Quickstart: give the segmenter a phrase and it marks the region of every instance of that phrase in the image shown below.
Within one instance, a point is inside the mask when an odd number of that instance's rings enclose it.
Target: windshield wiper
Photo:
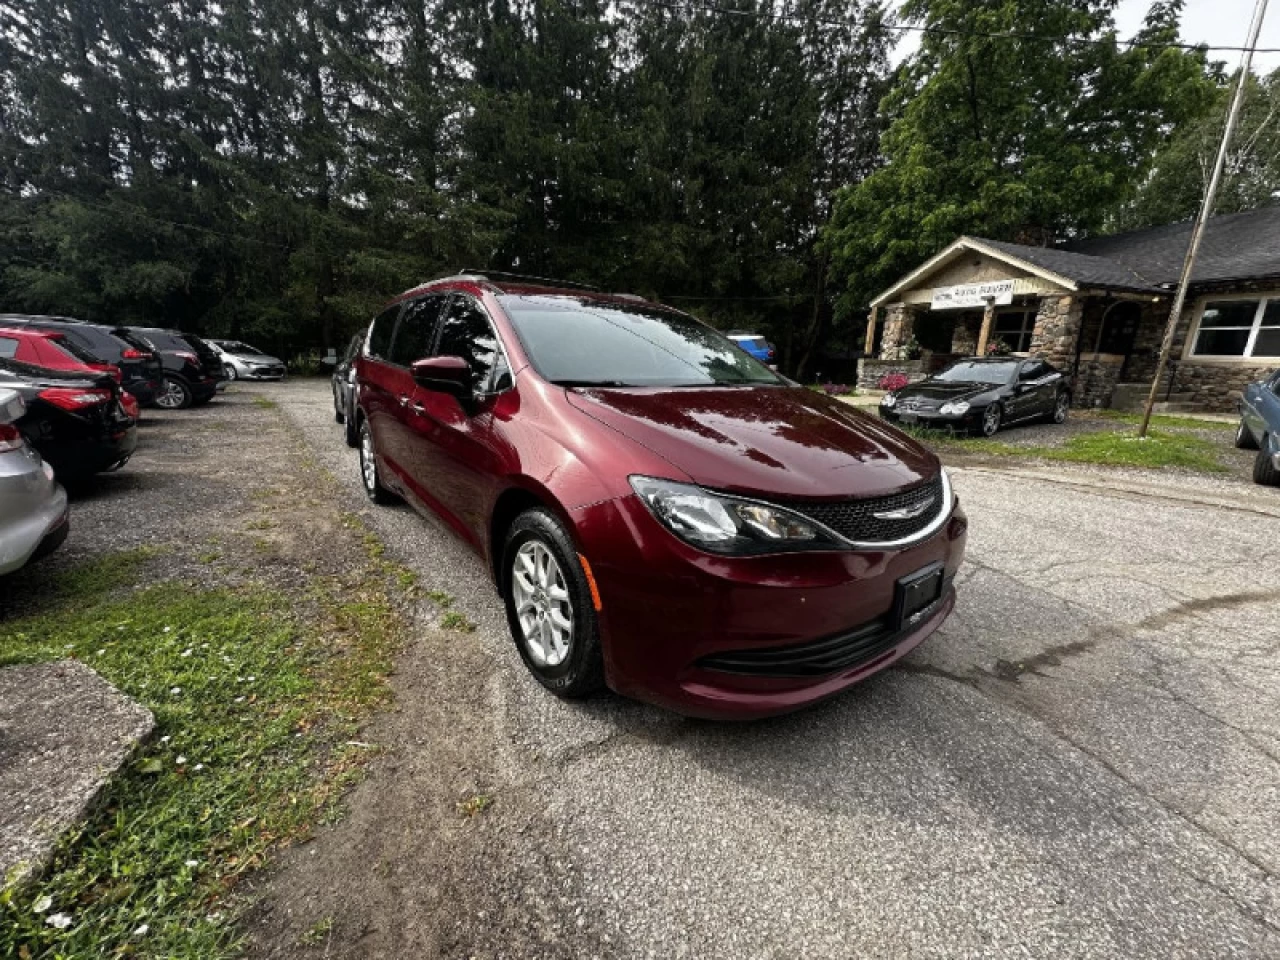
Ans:
[[[555,385],[565,387],[627,387],[632,385],[622,381],[614,380],[570,379],[558,379],[549,381]]]

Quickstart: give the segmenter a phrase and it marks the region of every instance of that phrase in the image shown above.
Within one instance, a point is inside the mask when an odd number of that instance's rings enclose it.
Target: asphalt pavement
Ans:
[[[738,725],[691,721],[610,695],[580,705],[556,701],[527,675],[509,639],[502,608],[478,558],[439,525],[404,508],[374,508],[360,494],[356,452],[344,446],[325,382],[295,381],[250,388],[271,395],[394,558],[417,571],[425,587],[451,593],[494,669],[480,675],[496,819],[536,812],[551,828],[503,833],[503,864],[527,860],[517,897],[538,916],[544,949],[504,947],[503,915],[481,901],[457,901],[457,928],[487,932],[454,942],[448,955],[746,958],[929,957],[1259,958],[1280,956],[1280,493],[1233,481],[1058,467],[1040,470],[958,469],[952,474],[971,521],[969,559],[958,581],[958,609],[942,630],[898,666],[822,705],[786,718]],[[411,955],[385,939],[334,950],[334,955]],[[397,776],[412,776],[412,753],[432,749],[430,738],[389,746],[404,759]],[[398,880],[405,902],[432,879],[429,863]],[[377,804],[377,774],[351,802]]]

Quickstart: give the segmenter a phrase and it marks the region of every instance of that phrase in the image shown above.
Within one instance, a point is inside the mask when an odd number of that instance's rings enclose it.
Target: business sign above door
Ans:
[[[989,300],[996,305],[1007,305],[1012,302],[1014,279],[1003,280],[935,288],[932,294],[931,309],[935,310],[980,307],[985,307]]]

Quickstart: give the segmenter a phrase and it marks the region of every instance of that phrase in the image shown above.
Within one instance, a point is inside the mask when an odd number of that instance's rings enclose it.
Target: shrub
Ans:
[[[821,385],[823,392],[829,396],[843,396],[853,394],[854,390],[849,385],[830,382],[826,382]]]
[[[910,383],[909,379],[905,374],[899,373],[889,373],[880,377],[877,383],[879,389],[890,392],[900,390],[906,387]]]

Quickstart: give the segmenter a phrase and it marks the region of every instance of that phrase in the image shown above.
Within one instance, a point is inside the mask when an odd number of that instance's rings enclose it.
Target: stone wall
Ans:
[[[862,390],[876,390],[881,377],[891,373],[905,374],[912,383],[921,380],[927,376],[925,359],[899,361],[882,359],[862,358],[858,363],[857,389]]]
[[[1186,398],[1186,402],[1198,404],[1213,412],[1232,413],[1236,411],[1245,386],[1268,375],[1274,370],[1275,366],[1239,366],[1232,364],[1197,364],[1192,360],[1178,365],[1174,373],[1173,393],[1193,395]]]
[[[1079,407],[1096,407],[1109,405],[1113,391],[1125,362],[1124,355],[1091,353],[1082,355],[1074,382],[1073,405]]]
[[[902,359],[904,345],[914,336],[915,308],[902,302],[886,306],[880,354],[880,358],[886,360],[895,360]]]
[[[1029,348],[1028,354],[1042,358],[1061,370],[1070,372],[1075,361],[1078,337],[1081,326],[1084,302],[1082,298],[1070,296],[1046,296],[1041,299]]]

